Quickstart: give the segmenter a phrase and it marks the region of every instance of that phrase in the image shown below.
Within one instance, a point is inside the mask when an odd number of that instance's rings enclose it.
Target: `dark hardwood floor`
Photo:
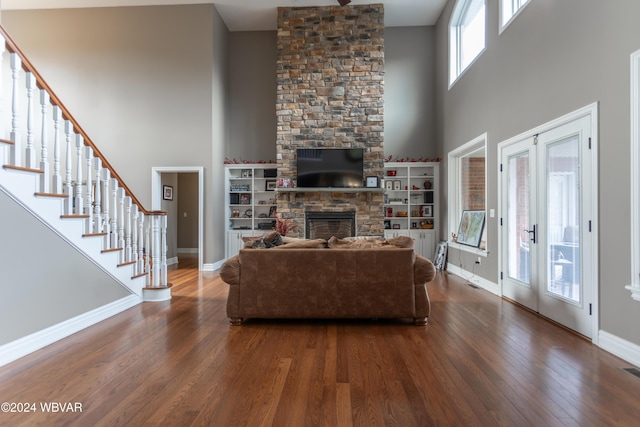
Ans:
[[[169,272],[174,291],[172,302],[144,303],[0,369],[0,402],[36,403],[36,413],[0,413],[0,426],[351,426],[631,426],[640,423],[640,379],[620,369],[631,365],[593,346],[590,342],[491,294],[469,286],[455,276],[442,273],[428,287],[433,305],[428,327],[413,326],[410,322],[381,320],[337,321],[250,321],[239,327],[230,327],[224,311],[227,287],[215,273],[194,271],[192,258]],[[44,412],[39,405],[51,402],[65,403],[62,409],[81,408],[82,412]]]

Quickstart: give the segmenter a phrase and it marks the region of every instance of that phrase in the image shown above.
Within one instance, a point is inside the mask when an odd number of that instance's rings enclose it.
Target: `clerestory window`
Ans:
[[[511,23],[520,12],[531,0],[500,0],[500,33]]]
[[[450,36],[449,35],[450,75],[449,84],[452,85],[485,49],[485,0],[458,0],[455,5],[451,17],[449,28]]]

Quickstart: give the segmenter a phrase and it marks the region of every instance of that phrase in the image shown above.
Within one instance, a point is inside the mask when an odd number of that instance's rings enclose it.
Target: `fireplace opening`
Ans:
[[[355,237],[355,211],[343,211],[341,212],[306,212],[305,219],[305,237],[308,239],[328,239],[335,235],[336,238]]]

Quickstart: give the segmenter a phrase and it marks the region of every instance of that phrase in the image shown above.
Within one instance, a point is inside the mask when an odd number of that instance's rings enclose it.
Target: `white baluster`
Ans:
[[[40,90],[40,95],[42,120],[41,125],[41,143],[40,168],[43,172],[40,176],[40,191],[45,193],[49,192],[49,171],[47,131],[47,112],[50,98],[48,93],[44,90]]]
[[[168,283],[167,278],[167,245],[166,241],[167,223],[167,215],[163,215],[160,217],[161,227],[161,253],[160,276],[160,286],[167,286]]]
[[[74,213],[74,197],[72,185],[72,172],[73,168],[72,153],[73,147],[72,149],[73,127],[71,121],[67,120],[65,122],[66,152],[65,158],[66,156],[65,184],[64,182],[65,189],[65,193],[68,197],[65,203],[65,214],[70,215]]]
[[[118,248],[124,249],[125,245],[125,219],[124,215],[125,195],[125,190],[122,188],[118,188],[118,204],[119,208],[118,215]],[[126,260],[124,254],[124,250],[120,250],[120,264],[124,263]]]
[[[135,273],[133,274],[137,274],[136,267],[137,269],[138,244],[138,206],[134,204],[132,208],[132,216],[131,214],[132,219],[131,240],[132,241],[131,248],[131,260],[135,264],[133,265]]]
[[[138,234],[139,237],[138,254],[136,266],[136,274],[141,274],[145,272],[145,258],[144,254],[145,250],[144,237],[144,232],[145,216],[143,212],[139,213],[138,225],[139,229]]]
[[[152,254],[152,287],[160,287],[160,250],[161,239],[160,236],[160,221],[158,215],[152,215],[152,244],[153,246],[151,256]]]
[[[21,67],[21,59],[16,53],[12,53],[10,59],[11,57],[12,85],[12,113],[10,140],[14,142],[10,149],[10,161],[13,166],[21,166],[21,138],[19,132],[19,118],[18,114],[19,108],[19,74]]]
[[[3,110],[4,100],[3,69],[4,55],[6,51],[6,41],[3,35],[0,33],[0,138],[6,138],[4,122],[3,117]]]
[[[111,233],[111,241],[110,246],[112,249],[118,247],[119,240],[118,221],[119,204],[118,193],[118,183],[117,179],[113,178],[111,180],[111,189],[112,193],[111,198],[111,227],[110,225]]]
[[[102,169],[104,187],[103,188],[103,230],[106,234],[104,241],[104,249],[111,249],[111,234],[110,211],[110,202],[109,204],[110,196],[109,187],[110,179],[110,172],[108,168]]]
[[[26,72],[27,114],[27,138],[26,151],[26,167],[31,168],[36,168],[36,151],[34,145],[34,107],[35,103],[33,94],[36,88],[36,79],[32,72]]]
[[[145,251],[144,268],[144,272],[146,272],[146,285],[148,288],[151,284],[150,257],[151,251],[150,247],[151,243],[151,239],[150,234],[151,223],[153,220],[153,216],[148,216],[145,227]]]
[[[52,193],[57,194],[62,194],[62,179],[60,169],[60,137],[59,132],[60,122],[62,118],[62,113],[60,107],[54,105],[53,109],[54,131],[54,149],[53,170]]]
[[[99,158],[95,158],[94,162],[95,178],[94,195],[93,199],[94,209],[94,233],[99,233],[103,232],[102,211],[102,183],[101,178],[102,160]]]
[[[88,217],[86,223],[86,233],[92,233],[94,228],[94,224],[93,207],[92,208],[93,200],[93,170],[92,166],[93,156],[93,151],[91,147],[87,146],[85,148],[86,170],[86,181],[85,212]]]
[[[132,200],[130,196],[126,196],[125,200],[125,204],[126,210],[124,220],[125,218],[125,247],[124,245],[125,253],[125,262],[130,262],[132,259],[132,248],[131,244],[132,236],[132,224],[131,220],[132,212]]]
[[[82,182],[83,178],[82,173],[82,166],[83,160],[82,149],[84,145],[84,140],[81,134],[76,134],[76,172],[75,195],[75,213],[79,215],[83,214],[84,207],[83,205]]]

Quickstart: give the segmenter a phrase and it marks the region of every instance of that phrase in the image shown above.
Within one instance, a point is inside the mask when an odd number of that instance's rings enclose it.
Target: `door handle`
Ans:
[[[528,229],[523,230],[531,235],[530,239],[535,245],[536,241],[536,225],[534,224],[532,230],[526,230]]]

